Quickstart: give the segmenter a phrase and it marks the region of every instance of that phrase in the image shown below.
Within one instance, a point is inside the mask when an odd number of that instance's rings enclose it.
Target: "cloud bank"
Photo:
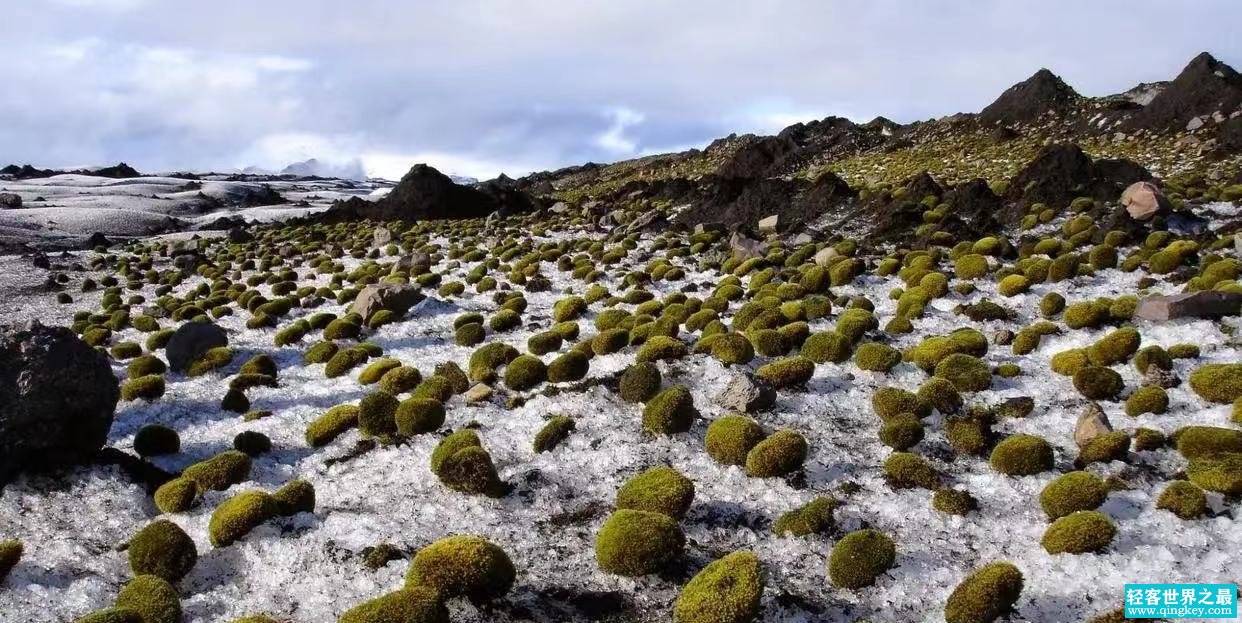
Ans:
[[[299,0],[181,2],[154,0],[0,0],[0,11],[13,25],[0,40],[0,52],[11,61],[0,74],[0,160],[58,167],[127,161],[143,170],[216,170],[257,166],[275,170],[313,157],[328,167],[361,167],[370,175],[397,178],[414,162],[425,161],[447,171],[482,178],[699,146],[731,132],[773,132],[795,121],[840,114],[862,122],[880,114],[902,122],[980,109],[1005,88],[1046,65],[1085,94],[1100,95],[1172,76],[1195,54],[1206,49],[1235,66],[1242,64],[1242,43],[1236,35],[1242,4],[1226,0],[1016,3],[1003,0],[902,2],[895,1],[633,2],[472,0],[451,3]]]

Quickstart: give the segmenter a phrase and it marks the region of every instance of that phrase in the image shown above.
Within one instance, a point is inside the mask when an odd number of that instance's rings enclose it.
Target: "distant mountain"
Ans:
[[[1081,97],[1078,93],[1061,79],[1046,68],[1042,68],[1028,79],[1009,88],[991,104],[983,109],[979,115],[980,119],[986,123],[1016,124],[1033,122],[1045,114],[1063,114],[1071,110]]]
[[[355,180],[363,180],[367,178],[366,172],[361,160],[356,158],[344,163],[329,163],[312,158],[304,161],[289,164],[280,171],[279,175],[291,175],[299,177],[319,177]]]

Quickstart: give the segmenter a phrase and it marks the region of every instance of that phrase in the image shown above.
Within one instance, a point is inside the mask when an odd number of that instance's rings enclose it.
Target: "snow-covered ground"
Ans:
[[[980,511],[961,518],[932,510],[930,490],[894,490],[884,483],[882,464],[891,451],[876,438],[880,423],[869,403],[875,389],[889,384],[914,390],[928,376],[908,362],[885,374],[862,371],[852,363],[818,365],[806,391],[781,390],[775,410],[755,416],[766,429],[794,428],[810,442],[804,477],[760,480],[712,461],[702,448],[706,425],[723,413],[714,400],[732,372],[705,354],[660,364],[666,384],[687,383],[702,415],[689,433],[654,439],[641,433],[641,406],[624,403],[604,387],[530,398],[522,407],[506,409],[502,400],[467,406],[458,395],[448,405],[447,431],[474,422],[502,477],[517,488],[502,499],[469,496],[445,490],[427,466],[439,435],[425,435],[330,466],[360,438],[355,429],[320,450],[306,446],[306,425],[333,405],[356,402],[371,389],[357,383],[357,373],[325,380],[322,364],[305,365],[301,354],[314,338],[284,349],[271,346],[273,330],[247,330],[244,312],[220,320],[239,354],[224,372],[192,379],[169,372],[167,393],[156,402],[121,402],[108,443],[129,451],[135,431],[146,423],[166,424],[181,433],[182,452],[154,461],[173,471],[229,448],[235,434],[250,429],[270,436],[275,450],[255,459],[250,482],[210,494],[192,511],[169,516],[195,539],[201,558],[180,587],[186,622],[216,622],[259,613],[302,623],[330,623],[352,605],[401,587],[408,559],[371,572],[362,563],[362,550],[386,541],[410,553],[446,534],[479,534],[505,548],[519,571],[506,607],[484,613],[459,600],[451,603],[453,621],[575,621],[565,596],[607,591],[629,601],[642,620],[665,621],[680,587],[704,563],[736,549],[754,550],[765,567],[762,621],[942,621],[945,598],[967,573],[988,561],[1011,560],[1026,577],[1013,621],[1077,622],[1120,606],[1126,582],[1233,582],[1242,567],[1242,532],[1233,507],[1209,492],[1212,517],[1187,522],[1154,507],[1156,496],[1185,462],[1172,448],[1133,453],[1129,463],[1091,464],[1089,471],[1129,481],[1129,490],[1111,492],[1101,510],[1115,520],[1119,534],[1103,554],[1048,555],[1039,544],[1048,522],[1036,498],[1054,476],[1073,469],[1075,420],[1086,404],[1067,378],[1049,371],[1052,354],[1093,342],[1109,329],[1074,330],[1048,337],[1027,357],[994,345],[984,359],[990,364],[1018,363],[1024,374],[967,397],[968,404],[994,404],[1014,396],[1031,396],[1037,405],[1030,417],[999,421],[997,432],[1043,435],[1057,450],[1057,470],[1026,477],[1004,477],[981,458],[954,455],[946,443],[939,413],[927,419],[927,438],[915,449],[980,501]],[[109,605],[131,574],[119,545],[159,514],[147,493],[112,468],[82,468],[62,478],[22,477],[0,496],[0,538],[23,539],[27,554],[0,591],[0,620],[15,623],[59,623]],[[696,483],[695,501],[684,521],[689,571],[675,577],[623,578],[600,572],[593,556],[593,542],[622,482],[645,468],[669,463]],[[900,348],[965,325],[983,330],[1016,329],[1037,319],[1040,297],[1055,289],[1072,301],[1134,293],[1142,272],[1104,271],[1068,282],[1036,285],[1025,295],[1004,299],[987,279],[968,297],[951,292],[914,321],[916,331],[891,342]],[[448,302],[434,297],[367,338],[427,376],[440,361],[465,363],[473,349],[453,344],[452,321],[461,311],[495,311],[492,295],[468,290]],[[317,511],[267,523],[230,547],[211,548],[206,526],[214,506],[242,489],[271,488],[304,477],[316,486]],[[897,542],[896,566],[871,587],[853,591],[835,588],[826,580],[826,559],[838,537],[864,525],[884,531]],[[1198,344],[1203,357],[1175,362],[1180,377],[1206,361],[1242,361],[1239,342],[1211,320],[1136,323],[1146,345]],[[1184,385],[1169,390],[1169,412],[1126,417],[1120,402],[1101,403],[1117,429],[1156,428],[1167,433],[1191,423],[1230,427],[1228,407],[1208,405]],[[257,353],[269,353],[279,364],[280,387],[250,390],[252,408],[274,410],[274,416],[249,423],[218,407],[231,373]],[[838,527],[830,536],[775,537],[771,525],[779,515],[821,495],[839,496]],[[546,264],[551,291],[525,294],[530,304],[521,329],[489,336],[525,351],[528,337],[551,326],[550,309],[566,287],[580,294],[585,286]],[[868,296],[883,327],[896,309],[888,295],[901,281],[868,275],[833,293]],[[549,415],[574,416],[577,429],[552,453],[534,454],[530,443]],[[690,295],[705,296],[720,278],[678,258],[687,279],[651,285],[658,296],[700,286]],[[57,306],[48,294],[32,294],[9,305],[47,322],[66,321],[76,306]],[[1017,320],[973,323],[952,307],[986,298],[1013,308]],[[608,376],[633,362],[635,348],[591,360],[590,377]],[[1117,365],[1129,391],[1140,386],[1134,366]],[[579,321],[585,338],[593,335],[598,303]],[[840,308],[831,317],[811,322],[813,331],[832,328]],[[648,238],[626,263],[641,268]],[[475,266],[467,262],[444,277],[459,280]],[[143,336],[130,328],[116,339],[141,341]],[[856,493],[840,491],[846,481],[862,486]],[[578,520],[552,522],[552,518],[578,512]],[[302,313],[344,310],[332,304]],[[178,288],[183,291],[203,281],[194,277]],[[1176,287],[1160,283],[1152,290],[1172,292]],[[602,282],[619,292],[618,279]]]

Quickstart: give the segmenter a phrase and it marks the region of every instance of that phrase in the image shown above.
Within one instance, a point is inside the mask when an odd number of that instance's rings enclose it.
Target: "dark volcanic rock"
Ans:
[[[1029,78],[1011,87],[1004,92],[991,104],[981,111],[980,117],[983,122],[1009,124],[1028,123],[1034,121],[1046,113],[1065,113],[1072,109],[1080,96],[1060,78],[1047,69],[1041,69]]]
[[[759,137],[749,136],[741,137],[748,142],[737,150],[717,168],[717,175],[723,178],[758,178],[776,174],[785,160],[794,158],[799,150],[797,143],[784,135]]]
[[[1016,223],[1024,213],[1024,207],[1039,201],[1053,207],[1063,207],[1076,197],[1086,196],[1105,201],[1115,200],[1125,188],[1134,182],[1150,180],[1151,174],[1139,164],[1123,159],[1105,159],[1093,161],[1075,144],[1057,144],[1044,147],[1010,182],[1010,195],[1017,203],[1014,209],[1007,210],[1004,221],[1008,224]]]
[[[951,210],[941,224],[939,230],[952,232],[960,239],[972,239],[981,237],[989,233],[999,231],[1000,227],[998,220],[1003,208],[1002,199],[994,193],[986,181],[982,179],[975,179],[955,187],[943,197],[943,201],[951,206]]]
[[[22,207],[22,200],[21,196],[14,193],[2,192],[4,193],[0,193],[0,209],[17,209]]]
[[[20,471],[53,468],[90,461],[106,441],[119,395],[118,382],[105,355],[89,346],[65,327],[43,327],[36,323],[24,327],[0,326],[0,485]]]
[[[780,231],[795,230],[815,220],[856,196],[846,182],[831,172],[825,172],[814,180],[771,178],[753,179],[708,177],[701,186],[679,200],[692,206],[679,213],[675,220],[688,226],[710,220],[726,222],[735,228],[754,230],[761,219],[774,215],[778,216]]]
[[[221,327],[210,323],[188,322],[177,329],[170,338],[165,348],[165,355],[171,370],[178,372],[184,371],[192,362],[211,348],[228,345],[227,335]]]
[[[431,220],[481,218],[498,211],[502,215],[529,211],[536,208],[532,198],[518,187],[517,183],[505,177],[472,186],[458,185],[447,176],[426,164],[416,164],[388,195],[378,201],[370,202],[356,197],[335,204],[319,218],[331,222],[363,219],[382,220]]]
[[[1173,81],[1151,100],[1149,104],[1125,121],[1126,128],[1158,131],[1183,131],[1194,117],[1220,112],[1227,116],[1242,105],[1242,76],[1228,65],[1217,60],[1205,51],[1194,58]]]

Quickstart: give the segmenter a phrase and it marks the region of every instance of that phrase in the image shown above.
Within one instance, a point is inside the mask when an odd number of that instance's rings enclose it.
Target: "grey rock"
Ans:
[[[1171,370],[1165,370],[1155,365],[1149,365],[1143,376],[1141,383],[1144,386],[1153,386],[1168,389],[1180,385],[1181,380],[1175,372]]]
[[[993,335],[993,343],[999,346],[1011,345],[1016,335],[1012,330],[1003,329],[996,331]]]
[[[1035,402],[1032,397],[1024,396],[1020,396],[1007,399],[997,406],[996,411],[997,415],[1003,418],[1023,418],[1028,416],[1033,410],[1035,406]]]
[[[564,214],[570,212],[570,206],[566,202],[562,201],[558,201],[549,208],[549,211],[555,214]]]
[[[759,220],[757,226],[759,232],[763,234],[773,234],[777,232],[779,224],[779,215],[770,215]]]
[[[840,255],[835,248],[830,246],[820,250],[814,256],[814,261],[816,265],[823,267],[831,265],[834,259]]]
[[[489,385],[482,383],[478,383],[463,393],[463,400],[468,404],[475,404],[489,399],[493,395],[493,390]]]
[[[1159,321],[1190,317],[1209,318],[1237,315],[1242,311],[1242,293],[1215,291],[1198,291],[1171,295],[1146,297],[1140,300],[1134,315],[1138,318],[1153,321]]]
[[[661,231],[667,228],[668,224],[667,218],[663,214],[653,211],[648,211],[641,214],[632,221],[626,227],[626,232],[631,234],[636,233],[651,233]]]
[[[187,322],[178,328],[170,338],[165,348],[165,356],[168,361],[170,369],[176,372],[182,372],[196,359],[210,349],[228,345],[228,337],[224,330],[215,324],[209,323]]]
[[[708,222],[706,223],[699,223],[695,225],[693,233],[698,234],[709,232],[722,232],[726,230],[724,223],[714,222]]]
[[[1110,433],[1114,430],[1107,416],[1099,405],[1091,402],[1078,418],[1074,433],[1074,440],[1078,446],[1082,447],[1097,437]]]
[[[32,322],[20,327],[0,325],[0,486],[20,471],[46,469],[78,464],[91,460],[105,443],[119,397],[119,385],[106,356],[88,345],[65,327],[48,327]]]
[[[745,413],[752,413],[771,409],[775,404],[777,395],[775,390],[767,381],[744,372],[734,376],[722,392],[715,399],[716,403],[727,409]]]
[[[349,308],[349,312],[358,314],[365,322],[370,320],[373,315],[380,310],[387,309],[399,316],[403,316],[413,306],[423,300],[424,296],[420,294],[417,287],[402,283],[386,282],[366,286],[358,295]]]
[[[373,246],[378,247],[385,246],[393,241],[394,237],[393,233],[386,227],[377,227],[373,232]]]
[[[244,243],[252,240],[252,235],[244,229],[240,227],[232,227],[227,232],[227,238],[230,242],[237,243]]]
[[[764,244],[760,241],[751,238],[740,232],[734,232],[730,238],[729,244],[734,256],[740,259],[747,259],[760,257],[764,257]]]
[[[4,192],[6,193],[0,193],[0,209],[16,209],[21,208],[23,204],[21,196],[14,193]]]

